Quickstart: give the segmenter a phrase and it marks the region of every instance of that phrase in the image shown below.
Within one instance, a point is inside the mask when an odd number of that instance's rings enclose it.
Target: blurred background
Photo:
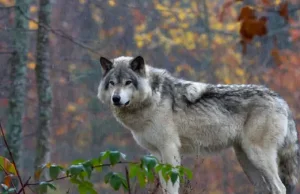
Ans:
[[[109,110],[96,99],[97,89],[101,75],[99,56],[112,58],[124,55],[142,55],[148,64],[169,70],[173,75],[192,80],[212,83],[239,84],[264,84],[282,95],[291,108],[300,131],[300,0],[213,0],[148,0],[49,0],[52,7],[48,19],[49,25],[39,21],[40,0],[25,0],[18,5],[24,12],[16,10],[15,0],[0,0],[0,117],[3,126],[7,132],[9,128],[8,120],[11,98],[12,69],[17,48],[16,34],[20,33],[28,39],[27,49],[20,61],[26,65],[24,97],[25,102],[22,120],[22,131],[15,141],[20,147],[20,163],[23,176],[27,177],[33,174],[40,128],[38,122],[38,96],[36,72],[37,68],[37,32],[40,27],[49,33],[49,58],[48,65],[53,105],[49,130],[46,136],[49,141],[49,161],[66,166],[76,159],[86,159],[99,156],[100,152],[109,149],[116,149],[126,154],[129,160],[138,160],[146,151],[141,149],[134,141],[129,131],[116,122]],[[183,163],[192,169],[194,177],[191,183],[192,193],[225,194],[237,193],[235,194],[253,193],[253,188],[241,169],[232,150],[227,150],[218,155],[202,158],[185,158]],[[98,193],[116,193],[103,180],[103,176],[98,174],[92,178]],[[66,182],[61,181],[57,190],[51,193],[77,193],[75,189]],[[1,139],[0,144],[0,155],[4,155],[5,147]],[[18,27],[16,17],[25,24],[26,28]],[[141,188],[137,193],[146,193]],[[300,193],[299,185],[296,193]]]

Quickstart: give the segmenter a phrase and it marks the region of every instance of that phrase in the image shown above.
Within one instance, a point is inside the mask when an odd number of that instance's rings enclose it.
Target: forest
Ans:
[[[130,132],[118,123],[107,106],[101,103],[97,97],[97,91],[102,74],[99,59],[101,55],[111,59],[120,56],[143,56],[147,64],[168,69],[174,76],[194,81],[216,84],[262,84],[279,93],[289,104],[298,128],[298,139],[300,136],[300,0],[294,0],[146,0],[0,0],[0,120],[1,124],[0,143],[0,193],[27,193],[72,194],[83,193],[100,194],[129,193],[161,193],[160,186],[154,172],[162,170],[169,179],[184,177],[182,193],[233,194],[254,193],[253,186],[249,181],[237,160],[233,150],[229,149],[215,156],[203,157],[187,157],[183,159],[183,166],[175,170],[167,165],[160,164],[135,142]],[[299,183],[295,192],[300,193]]]

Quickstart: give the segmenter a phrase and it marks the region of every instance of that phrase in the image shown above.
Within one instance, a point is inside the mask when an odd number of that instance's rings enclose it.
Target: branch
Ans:
[[[94,49],[84,44],[79,41],[75,40],[74,37],[71,36],[60,30],[56,30],[49,26],[37,21],[38,20],[33,19],[25,14],[20,7],[17,6],[17,8],[20,12],[26,19],[34,22],[34,23],[39,25],[39,27],[42,27],[54,34],[59,36],[77,45],[82,48],[86,49],[95,54],[99,54],[97,55],[101,54]]]
[[[21,178],[17,167],[15,162],[11,151],[8,144],[4,134],[4,130],[3,130],[1,122],[0,123],[0,127],[4,142],[11,158],[13,164],[16,170],[17,176],[21,185],[22,189],[24,186],[24,185]],[[25,190],[23,190],[23,194],[25,194]]]
[[[23,190],[23,193],[26,186],[28,186],[29,182],[31,178],[30,176],[25,183],[24,186],[24,187],[23,187],[19,190],[17,194],[20,194]]]
[[[64,176],[56,178],[57,179],[52,179],[44,181],[42,182],[52,182],[58,180],[67,179],[65,178],[69,178],[73,175],[64,175]],[[97,165],[92,166],[92,168],[96,168],[110,166],[112,165],[109,163],[105,164]],[[23,186],[35,186],[40,184],[40,182],[30,183],[29,182]],[[136,164],[139,162],[120,162],[116,163],[116,165],[119,164]]]
[[[130,182],[128,170],[127,166],[125,166],[126,179],[128,186],[128,194],[129,194],[133,193],[131,191]]]

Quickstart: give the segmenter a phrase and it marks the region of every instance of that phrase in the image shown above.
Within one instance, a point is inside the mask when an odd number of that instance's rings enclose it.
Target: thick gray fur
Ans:
[[[181,155],[204,155],[217,153],[228,148],[233,148],[240,163],[245,173],[253,184],[255,189],[255,193],[292,194],[299,177],[299,147],[297,130],[290,110],[285,100],[276,93],[263,86],[255,85],[217,85],[188,81],[174,77],[166,70],[146,65],[143,58],[139,56],[135,58],[131,57],[119,57],[111,60],[101,57],[100,61],[103,72],[98,91],[98,98],[110,107],[117,121],[129,129],[138,144],[149,151],[162,162],[174,165],[181,165]],[[165,193],[178,194],[179,183],[173,184],[160,179]],[[117,96],[118,102],[113,102],[113,96]]]

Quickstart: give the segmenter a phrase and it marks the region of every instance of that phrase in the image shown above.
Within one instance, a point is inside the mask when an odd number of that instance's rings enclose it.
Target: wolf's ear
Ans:
[[[107,74],[108,71],[112,69],[113,65],[113,63],[109,60],[104,57],[100,57],[100,62],[102,69],[103,74],[102,72],[102,74],[103,76]]]
[[[144,73],[145,69],[145,63],[143,57],[139,56],[136,57],[131,61],[130,66],[133,71],[140,73]]]

